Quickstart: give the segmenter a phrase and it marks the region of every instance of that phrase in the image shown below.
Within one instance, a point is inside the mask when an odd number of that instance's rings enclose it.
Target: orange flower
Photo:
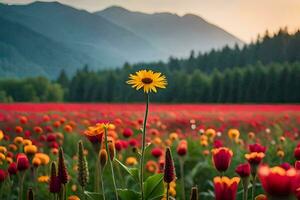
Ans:
[[[36,153],[37,151],[37,147],[34,145],[26,145],[24,148],[24,152],[27,154],[32,155]]]
[[[145,166],[148,172],[153,173],[157,172],[158,171],[158,167],[159,167],[157,163],[155,161],[151,160],[149,160],[146,164],[146,166]]]
[[[18,136],[14,138],[14,143],[19,145],[23,143],[23,137]]]
[[[36,153],[35,156],[36,157],[40,159],[41,160],[41,164],[43,165],[47,165],[49,163],[50,159],[50,158],[47,154],[41,153]]]
[[[215,200],[235,200],[239,182],[240,182],[240,178],[239,177],[235,177],[231,179],[225,176],[221,176],[223,177],[215,177],[213,181],[214,182],[215,194]]]
[[[207,129],[205,132],[205,135],[209,138],[214,138],[216,135],[216,131],[214,129],[210,128],[211,129]]]
[[[228,134],[229,138],[235,140],[237,140],[239,138],[240,134],[239,130],[237,129],[229,129]]]
[[[94,144],[98,143],[101,144],[102,142],[103,135],[104,131],[104,125],[99,123],[98,123],[94,126],[88,127],[88,130],[85,131],[84,134],[90,141],[91,142]]]
[[[133,166],[137,164],[138,163],[136,158],[134,157],[128,157],[126,160],[126,164],[130,166]]]

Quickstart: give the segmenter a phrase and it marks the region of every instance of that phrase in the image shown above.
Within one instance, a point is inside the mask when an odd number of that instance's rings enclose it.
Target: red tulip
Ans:
[[[265,147],[258,143],[254,144],[249,145],[249,148],[250,152],[254,152],[261,153],[259,152],[265,153],[266,151],[266,147]]]
[[[296,147],[294,151],[294,156],[296,160],[300,160],[300,147]]]
[[[296,161],[295,164],[295,168],[296,170],[300,170],[300,161]]]
[[[181,140],[178,145],[177,150],[177,154],[180,156],[185,156],[187,153],[187,141],[185,140]]]
[[[152,156],[156,157],[157,158],[161,156],[162,156],[163,152],[161,148],[155,147],[157,148],[153,148],[151,152]]]
[[[249,164],[250,163],[244,163],[246,164],[241,164],[236,167],[235,171],[239,176],[243,178],[245,177],[249,177],[251,172],[251,168]]]
[[[10,176],[17,174],[18,169],[17,168],[17,164],[14,162],[12,162],[9,166],[8,168],[8,172]]]
[[[213,145],[214,148],[218,148],[223,147],[223,142],[220,140],[215,140],[213,144]]]
[[[20,154],[18,154],[17,157],[17,167],[18,171],[22,171],[27,170],[30,166],[29,160],[28,159],[26,155],[22,153]]]
[[[123,136],[127,138],[132,136],[133,134],[133,133],[132,129],[128,128],[125,128],[123,131]]]
[[[261,152],[257,153],[259,152],[251,152],[253,153],[245,154],[245,158],[246,158],[249,164],[251,164],[251,166],[254,165],[259,165],[264,157],[265,157],[265,154]]]
[[[123,142],[119,140],[115,142],[115,148],[117,151],[121,151],[123,146],[122,143]]]
[[[5,182],[5,180],[7,176],[7,172],[1,169],[0,170],[0,182],[1,184],[4,180]]]
[[[285,162],[283,163],[279,166],[286,170],[288,170],[292,168],[292,167],[289,163]]]
[[[261,182],[263,188],[266,192],[270,196],[284,199],[289,197],[289,196],[293,194],[296,188],[296,182],[299,175],[295,169],[293,168],[286,170],[281,167],[277,166],[272,168],[270,168],[267,166],[260,166],[258,169],[258,176]]]
[[[236,177],[235,177],[231,179],[225,176],[221,177],[215,177],[213,181],[214,182],[215,194],[215,200],[235,200],[239,182],[240,182],[240,178]]]
[[[233,152],[229,149],[225,147],[220,147],[222,148],[213,149],[212,152],[213,159],[213,163],[215,167],[219,172],[223,172],[227,170],[231,162],[231,159],[233,155]]]

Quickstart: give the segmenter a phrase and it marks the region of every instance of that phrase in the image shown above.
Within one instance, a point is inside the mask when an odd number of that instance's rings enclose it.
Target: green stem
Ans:
[[[181,157],[179,160],[180,166],[181,181],[182,193],[182,200],[185,200],[186,195],[185,194],[185,189],[184,174],[184,161]]]
[[[256,180],[256,173],[253,177],[252,186],[252,200],[256,199],[255,198],[255,194]]]
[[[105,143],[106,149],[108,156],[108,158],[111,170],[112,177],[113,181],[114,189],[116,197],[116,200],[118,200],[118,194],[116,184],[114,172],[113,165],[112,161],[110,157],[110,154],[108,146],[107,133],[107,129],[105,126]]]
[[[241,180],[242,178],[243,192],[243,200],[248,200],[248,187],[250,179],[250,177],[242,177]]]
[[[86,188],[82,187],[82,199],[85,200],[86,200],[85,189]]]
[[[146,133],[146,126],[148,114],[149,104],[149,94],[146,94],[146,107],[144,119],[143,125],[142,140],[141,158],[140,159],[140,182],[141,194],[142,200],[144,200],[144,189],[143,185],[144,173],[144,157],[145,151]]]
[[[20,172],[19,181],[19,200],[23,200],[23,185],[25,174],[25,170],[24,172]]]
[[[105,200],[105,192],[103,180],[103,172],[104,168],[102,169],[101,167],[100,181],[101,179],[101,186],[102,192],[103,200]]]
[[[170,185],[171,184],[167,183],[167,187],[166,196],[166,200],[169,200],[169,189]]]
[[[97,155],[96,164],[95,179],[94,188],[96,193],[99,193],[100,189],[99,181],[100,171],[99,173],[100,167],[99,158]]]

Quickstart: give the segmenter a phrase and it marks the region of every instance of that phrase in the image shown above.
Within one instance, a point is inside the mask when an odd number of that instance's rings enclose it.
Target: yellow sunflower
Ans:
[[[132,85],[133,88],[136,88],[136,90],[143,88],[145,94],[146,93],[152,92],[157,92],[157,89],[155,88],[166,88],[167,82],[166,77],[160,73],[158,72],[154,72],[151,70],[140,70],[134,74],[130,74],[129,79],[131,79],[127,81],[127,85],[128,84]]]

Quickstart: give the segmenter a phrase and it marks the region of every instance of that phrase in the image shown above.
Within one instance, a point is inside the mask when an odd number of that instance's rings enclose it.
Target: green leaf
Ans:
[[[135,191],[126,189],[118,189],[118,193],[120,198],[122,199],[120,200],[137,200],[141,199],[141,194]]]
[[[144,183],[144,187],[145,199],[148,200],[156,200],[161,199],[164,193],[163,175],[164,174],[156,174],[147,178],[147,179]]]
[[[128,174],[132,176],[135,181],[139,182],[139,170],[136,168],[130,168],[126,166],[120,161],[117,159],[114,160],[128,173]]]

